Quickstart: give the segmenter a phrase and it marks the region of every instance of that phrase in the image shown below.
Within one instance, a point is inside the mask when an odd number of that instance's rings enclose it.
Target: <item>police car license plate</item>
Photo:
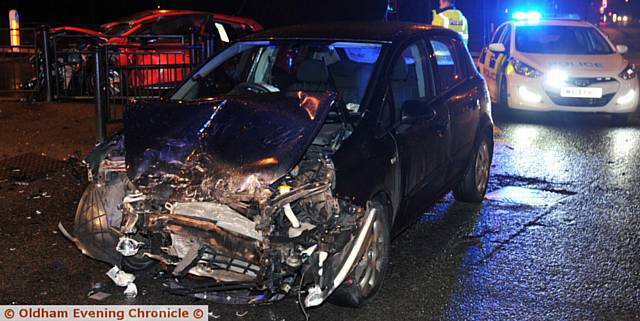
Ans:
[[[570,87],[562,87],[561,90],[561,96],[569,98],[602,98],[603,94],[603,88],[592,88]]]

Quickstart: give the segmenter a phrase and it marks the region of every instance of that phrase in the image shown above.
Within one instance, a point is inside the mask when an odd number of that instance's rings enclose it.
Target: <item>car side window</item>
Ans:
[[[502,39],[501,43],[505,45],[506,50],[505,54],[509,55],[511,46],[511,39],[512,29],[510,25],[508,25],[506,29],[505,34]]]
[[[433,52],[432,58],[435,70],[438,88],[441,91],[445,91],[453,87],[462,81],[463,75],[459,58],[456,54],[454,40],[449,38],[435,38],[430,40],[431,48]]]
[[[397,57],[390,72],[389,78],[390,86],[397,118],[399,117],[401,108],[405,102],[418,99],[430,97],[432,93],[430,89],[430,84],[428,64],[428,57],[424,41],[420,40],[405,48],[398,58]]]
[[[499,42],[500,39],[506,26],[507,25],[502,25],[504,26],[500,26],[494,34],[492,39],[491,42],[491,43],[495,43]]]

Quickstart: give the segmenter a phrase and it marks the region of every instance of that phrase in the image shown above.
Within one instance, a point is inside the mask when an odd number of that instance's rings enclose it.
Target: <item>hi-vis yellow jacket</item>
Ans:
[[[461,34],[465,44],[468,44],[469,35],[468,28],[468,24],[467,20],[461,11],[454,8],[448,9],[438,14],[434,9],[433,12],[433,20],[432,25],[439,26],[453,30],[458,32]]]

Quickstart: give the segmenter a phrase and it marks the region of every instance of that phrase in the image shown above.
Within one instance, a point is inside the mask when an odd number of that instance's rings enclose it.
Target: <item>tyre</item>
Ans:
[[[502,108],[505,112],[505,113],[509,111],[509,93],[507,87],[507,77],[503,75],[500,81],[500,90],[498,94],[498,103],[500,104],[500,108]]]
[[[613,125],[622,126],[624,126],[628,124],[629,116],[629,114],[613,114],[611,120]]]
[[[492,143],[490,140],[488,135],[484,135],[474,149],[474,154],[464,176],[463,180],[461,182],[453,191],[454,198],[458,201],[472,203],[479,203],[483,201],[487,189],[490,173],[492,158]]]
[[[383,281],[388,268],[391,236],[390,238],[390,228],[388,220],[389,213],[385,206],[375,201],[376,214],[365,244],[365,250],[363,255],[357,263],[345,282],[327,299],[330,303],[341,306],[358,308],[363,306],[372,300],[379,291],[382,286]]]
[[[512,112],[509,106],[508,93],[508,85],[506,76],[503,75],[501,78],[499,91],[498,94],[498,98],[499,110],[502,114],[503,115],[507,117],[512,115]]]

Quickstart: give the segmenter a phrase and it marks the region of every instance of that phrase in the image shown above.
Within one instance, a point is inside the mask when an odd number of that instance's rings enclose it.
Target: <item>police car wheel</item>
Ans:
[[[500,84],[499,97],[499,103],[501,108],[506,112],[510,110],[508,102],[508,91],[507,80],[506,76],[502,76]]]

